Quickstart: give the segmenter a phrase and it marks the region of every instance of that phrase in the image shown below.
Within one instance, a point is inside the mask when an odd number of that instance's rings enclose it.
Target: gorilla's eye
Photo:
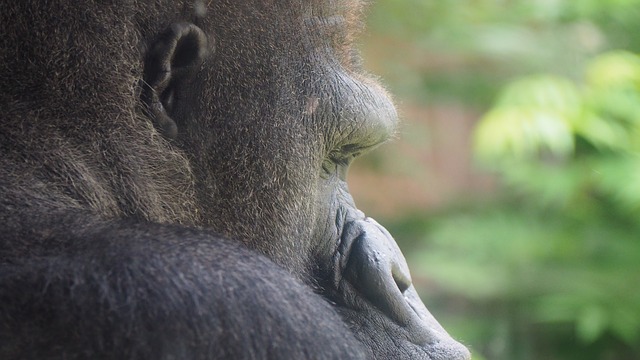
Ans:
[[[335,151],[332,151],[322,163],[322,170],[324,178],[335,176],[342,180],[346,180],[346,175],[349,167],[353,160],[360,155],[361,151],[357,145],[346,145]]]
[[[330,177],[335,174],[336,174],[338,165],[333,161],[332,160],[327,158],[323,160],[322,165],[322,170],[321,177],[325,178],[325,179]]]
[[[349,166],[350,160],[344,160],[327,158],[323,161],[322,166],[322,172],[321,177],[325,179],[336,177],[341,180],[346,182],[346,177]]]

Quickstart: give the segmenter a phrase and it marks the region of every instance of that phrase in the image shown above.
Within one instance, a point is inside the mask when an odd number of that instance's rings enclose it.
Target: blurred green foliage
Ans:
[[[587,65],[584,81],[579,85],[562,78],[547,76],[533,76],[518,80],[506,87],[476,129],[476,151],[482,162],[504,180],[513,205],[500,210],[492,209],[458,219],[447,219],[433,235],[435,244],[442,250],[460,249],[472,255],[463,258],[468,270],[493,285],[480,292],[459,283],[440,270],[441,280],[474,298],[479,295],[492,300],[507,298],[516,302],[517,310],[523,312],[531,323],[572,326],[575,330],[575,336],[583,347],[602,342],[588,355],[581,355],[575,359],[605,359],[605,351],[610,358],[626,358],[623,354],[635,352],[635,359],[640,356],[640,287],[635,286],[640,280],[640,227],[637,220],[640,210],[640,57],[625,51],[599,55]],[[543,335],[557,337],[552,328],[545,327]],[[437,262],[429,259],[424,262],[432,266]],[[456,266],[442,257],[441,262]]]
[[[424,287],[429,304],[452,334],[470,346],[475,359],[623,360],[640,358],[640,137],[640,56],[640,39],[640,0],[379,0],[372,12],[370,27],[377,41],[366,42],[365,49],[386,41],[399,51],[377,54],[386,83],[402,98],[431,103],[453,100],[485,111],[475,130],[474,150],[479,166],[496,176],[503,185],[498,195],[491,200],[471,201],[426,214],[414,214],[389,226],[406,252],[416,283]]]
[[[523,73],[552,73],[578,79],[583,65],[593,55],[608,49],[625,49],[636,52],[640,50],[640,43],[634,34],[640,34],[640,0],[399,0],[377,0],[370,14],[369,34],[378,40],[365,43],[377,47],[384,38],[389,44],[383,48],[394,50],[383,53],[368,52],[369,57],[383,65],[375,72],[380,73],[398,96],[429,102],[453,99],[484,107],[490,103],[503,85]]]

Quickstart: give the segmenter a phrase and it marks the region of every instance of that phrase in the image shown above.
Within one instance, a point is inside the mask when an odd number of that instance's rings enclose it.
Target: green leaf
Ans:
[[[596,187],[607,194],[620,206],[628,211],[640,211],[640,155],[634,155],[630,154],[625,156],[607,157],[603,157],[593,162],[593,168],[597,175],[594,179]]]
[[[549,152],[556,156],[564,157],[572,153],[574,146],[572,124],[580,113],[582,108],[580,95],[576,87],[569,81],[559,78],[548,76],[532,76],[515,82],[506,88],[499,98],[496,107],[484,116],[476,129],[475,138],[475,145],[476,151],[480,158],[490,160],[502,158],[528,158],[542,153]]]
[[[625,86],[629,85],[636,86],[640,85],[640,57],[632,53],[624,51],[611,52],[597,57],[587,66],[586,75],[587,84],[593,87],[606,89],[608,88]]]
[[[579,314],[576,325],[577,336],[583,341],[587,343],[591,343],[598,339],[604,332],[607,328],[608,322],[607,312],[599,306],[595,305],[591,305],[583,309]]]
[[[630,148],[628,131],[623,126],[616,122],[607,120],[599,116],[593,112],[586,112],[574,123],[574,131],[595,146],[601,149],[618,149],[623,150]]]
[[[506,107],[500,107],[486,114],[476,129],[475,138],[475,146],[477,154],[483,159],[508,158],[527,158],[546,151],[558,156],[563,157],[572,153],[574,146],[573,134],[567,119],[563,113],[549,109]]]
[[[533,108],[571,115],[580,110],[581,106],[581,95],[577,87],[570,81],[563,78],[549,75],[535,75],[522,78],[514,82],[507,86],[500,96],[497,102],[496,107]]]

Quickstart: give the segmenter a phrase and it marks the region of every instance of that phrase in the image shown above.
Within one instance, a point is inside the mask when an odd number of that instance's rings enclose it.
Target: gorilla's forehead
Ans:
[[[371,1],[357,0],[313,0],[308,2],[302,1],[303,4],[306,4],[319,14],[336,13],[340,13],[345,15],[350,14],[356,14],[361,15],[365,7]]]
[[[342,11],[361,12],[367,4],[372,2],[369,0],[281,0],[276,2],[291,6],[292,5],[299,5],[302,7],[312,8],[316,11],[326,12],[325,11],[331,12]],[[266,0],[266,2],[273,2],[273,0]],[[264,0],[260,2],[265,2]]]
[[[358,66],[358,55],[353,45],[353,40],[362,27],[362,13],[367,2],[350,0],[262,0],[258,1],[237,1],[231,5],[224,2],[211,3],[211,7],[219,6],[226,16],[216,16],[216,10],[209,9],[217,49],[210,63],[212,75],[204,92],[225,93],[224,99],[218,95],[209,97],[217,99],[208,113],[215,120],[214,115],[219,108],[241,109],[254,108],[250,111],[229,111],[242,115],[238,122],[251,120],[254,127],[260,122],[245,116],[253,113],[267,125],[289,116],[302,120],[311,129],[315,129],[333,140],[336,134],[357,134],[365,148],[378,144],[394,133],[397,117],[386,92]],[[347,136],[346,142],[351,143],[351,136]]]
[[[222,1],[208,1],[196,0],[194,6],[197,14],[202,15],[206,14],[215,21],[241,21],[252,18],[263,18],[268,21],[260,23],[252,23],[252,27],[258,25],[264,28],[292,27],[306,26],[307,22],[301,20],[316,18],[334,18],[339,17],[344,19],[350,31],[356,32],[363,28],[363,12],[369,1],[360,0],[240,0],[232,2]],[[216,16],[216,13],[229,15]],[[279,18],[278,22],[273,20]]]

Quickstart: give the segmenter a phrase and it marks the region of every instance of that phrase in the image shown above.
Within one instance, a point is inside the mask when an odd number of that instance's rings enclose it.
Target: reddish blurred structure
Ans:
[[[472,157],[472,130],[480,114],[457,104],[428,106],[424,105],[400,104],[399,109],[403,122],[396,140],[376,150],[371,158],[356,162],[349,175],[350,189],[360,207],[372,216],[392,219],[411,213],[437,209],[468,197],[483,197],[495,188],[495,181],[489,176],[474,169]]]

